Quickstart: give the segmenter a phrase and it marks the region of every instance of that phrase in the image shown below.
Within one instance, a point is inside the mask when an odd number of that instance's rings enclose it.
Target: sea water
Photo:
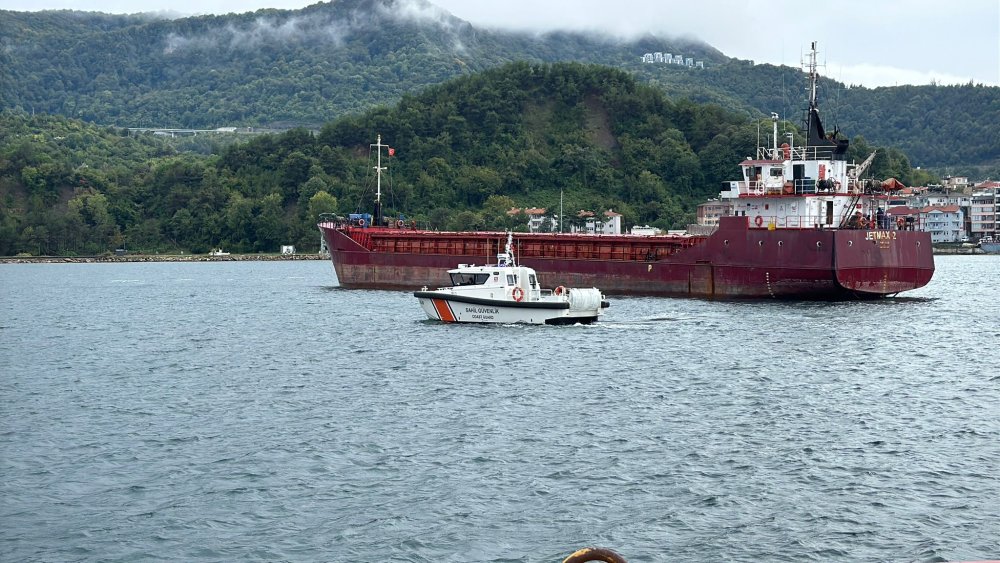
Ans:
[[[615,549],[629,561],[948,561],[1000,557],[1000,256],[942,256],[929,286],[880,302],[781,302],[612,297],[606,315],[595,326],[451,326],[428,321],[411,293],[338,289],[328,261],[0,265],[0,561],[558,561],[579,547],[598,545]]]

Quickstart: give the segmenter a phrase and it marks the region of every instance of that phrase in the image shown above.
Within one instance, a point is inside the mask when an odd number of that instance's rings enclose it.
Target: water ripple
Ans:
[[[168,264],[15,265],[0,266],[0,492],[0,557],[4,560],[223,560],[556,561],[583,545],[608,544],[634,561],[883,561],[944,561],[1000,557],[997,460],[1000,456],[1000,380],[990,367],[1000,365],[996,311],[1000,288],[982,285],[1000,266],[995,257],[940,257],[934,282],[904,297],[875,303],[722,302],[676,299],[616,298],[603,321],[587,327],[458,326],[429,322],[408,293],[340,290],[330,284],[330,265],[320,262]]]

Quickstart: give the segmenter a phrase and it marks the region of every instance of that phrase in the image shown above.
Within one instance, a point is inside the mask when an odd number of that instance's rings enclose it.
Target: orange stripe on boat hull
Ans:
[[[448,304],[445,300],[439,299],[433,299],[432,302],[440,319],[445,322],[455,322],[456,320],[452,313]]]

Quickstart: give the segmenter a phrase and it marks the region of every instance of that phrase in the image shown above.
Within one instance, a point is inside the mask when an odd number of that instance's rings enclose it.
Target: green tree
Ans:
[[[320,190],[309,199],[308,210],[306,217],[307,222],[314,223],[319,220],[320,215],[325,214],[335,214],[338,209],[338,202],[337,198],[322,190]]]

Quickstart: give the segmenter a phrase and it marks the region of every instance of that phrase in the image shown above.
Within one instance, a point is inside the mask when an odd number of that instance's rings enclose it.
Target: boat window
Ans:
[[[536,287],[537,283],[536,278],[534,274],[529,274],[529,285],[532,287]]]
[[[779,167],[777,168],[771,168],[770,172],[770,176],[773,177],[779,177],[783,176],[783,169]]]
[[[512,274],[508,274],[507,277],[507,284],[509,285],[513,285],[514,283],[514,277]]]
[[[452,273],[450,275],[453,286],[471,285],[480,285],[486,283],[489,278],[489,274],[485,273]]]

